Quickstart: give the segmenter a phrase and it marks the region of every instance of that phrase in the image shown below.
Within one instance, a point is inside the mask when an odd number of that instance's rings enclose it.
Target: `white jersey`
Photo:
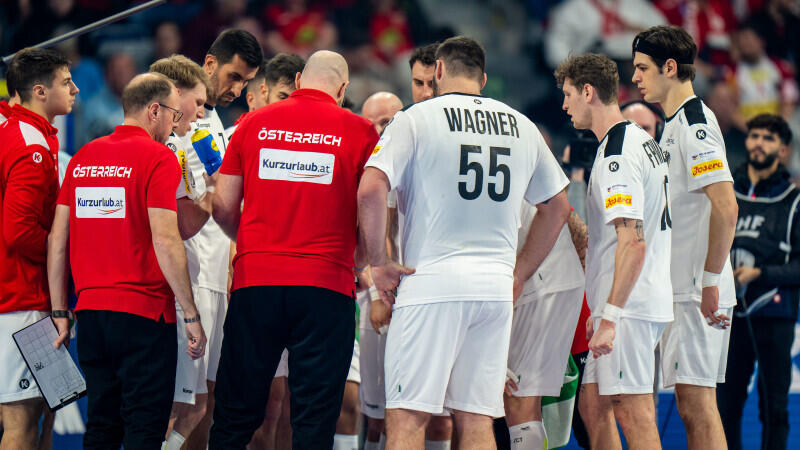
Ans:
[[[393,189],[397,188],[398,212],[403,214],[402,251],[404,265],[417,269],[414,274],[403,277],[399,286],[396,306],[454,301],[512,301],[513,274],[520,222],[520,206],[524,199],[533,204],[548,200],[566,187],[568,181],[535,125],[523,115],[499,101],[479,96],[451,93],[417,103],[398,113],[384,131],[367,165],[384,171]]]
[[[614,274],[617,244],[617,235],[613,221],[619,217],[643,221],[646,252],[643,266],[623,309],[623,317],[656,322],[667,322],[673,319],[671,284],[666,274],[670,265],[671,209],[667,201],[669,188],[668,167],[665,155],[652,137],[636,125],[626,121],[612,126],[600,142],[589,182],[587,201],[587,213],[589,237],[586,265],[586,287],[587,301],[593,317],[599,317],[611,291]]]
[[[186,250],[190,276],[193,285],[219,292],[227,292],[227,288],[230,241],[215,221],[210,217],[207,222],[196,235],[184,242]],[[206,106],[204,117],[193,122],[184,145],[187,149],[187,154],[195,151],[193,147],[199,145],[209,145],[208,135],[214,140],[214,144],[223,156],[227,145],[223,126],[215,109]],[[202,180],[205,169],[199,157],[187,158],[187,165],[192,174],[195,181]]]
[[[194,174],[189,169],[192,159],[200,160],[191,145],[191,141],[188,134],[182,137],[177,136],[173,133],[169,137],[166,143],[167,147],[171,149],[179,162],[181,169],[181,182],[178,186],[175,199],[179,199],[187,197],[193,200],[199,199],[203,194],[205,190],[205,184],[202,175],[199,181],[194,178]]]
[[[692,96],[686,100],[674,115],[667,120],[661,139],[661,145],[669,159],[670,185],[670,205],[680,213],[673,216],[672,262],[671,269],[674,302],[700,301],[702,296],[702,279],[708,247],[709,226],[711,203],[702,188],[713,183],[733,181],[727,160],[722,134],[714,114],[699,98]],[[730,262],[727,258],[719,283],[719,308],[730,307],[736,304],[734,281]]]
[[[585,282],[585,277],[581,263],[570,234],[568,227],[565,223],[551,251],[542,262],[534,274],[524,284],[522,293],[515,303],[515,308],[536,300],[547,294],[568,290],[584,286]],[[530,230],[531,223],[537,211],[536,207],[523,201],[521,215],[522,225],[519,230],[518,251],[521,251]]]

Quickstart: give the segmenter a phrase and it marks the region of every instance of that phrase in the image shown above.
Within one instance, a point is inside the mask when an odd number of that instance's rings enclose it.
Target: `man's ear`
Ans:
[[[210,54],[206,54],[204,62],[203,68],[207,75],[211,76],[217,69],[218,64],[218,60],[215,56]]]
[[[485,87],[487,80],[487,75],[484,71],[483,77],[480,88],[481,90]]]
[[[662,70],[664,74],[668,77],[673,77],[677,78],[677,72],[678,66],[677,62],[673,59],[667,59],[664,65]]]
[[[295,85],[296,89],[300,89],[301,87],[301,72],[297,72],[296,74],[295,81]]]
[[[345,96],[346,89],[349,84],[349,81],[345,81],[340,87],[338,91],[337,92],[337,100],[339,101],[340,105],[343,104],[343,103]]]

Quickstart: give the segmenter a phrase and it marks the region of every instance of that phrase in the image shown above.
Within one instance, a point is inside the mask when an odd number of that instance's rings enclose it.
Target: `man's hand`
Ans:
[[[709,326],[715,326],[719,328],[727,328],[730,323],[730,318],[727,316],[718,312],[718,302],[719,292],[717,286],[710,286],[702,289],[702,297],[700,309],[702,314],[706,319]]]
[[[600,324],[596,332],[594,332],[589,343],[589,348],[592,352],[595,359],[603,355],[609,354],[613,349],[613,343],[615,336],[615,323],[607,320],[603,319]]]
[[[187,323],[185,325],[186,334],[188,339],[188,343],[187,354],[189,354],[192,360],[198,359],[205,354],[206,338],[201,324],[198,320],[197,322]]]
[[[733,271],[734,278],[739,285],[743,286],[748,284],[758,278],[761,274],[761,269],[759,268],[750,267],[742,266]]]
[[[586,333],[586,339],[590,341],[594,333],[594,328],[593,321],[592,316],[588,317],[585,325]]]
[[[58,332],[58,336],[53,343],[54,348],[58,349],[62,345],[68,346],[70,337],[70,331],[69,318],[61,317],[59,318],[52,318],[53,321]]]
[[[377,299],[370,302],[370,321],[376,333],[382,334],[381,328],[389,325],[392,313],[392,308],[387,306],[381,299]]]
[[[390,310],[395,301],[395,297],[394,293],[403,275],[409,275],[414,273],[416,269],[409,268],[392,261],[389,261],[380,266],[372,266],[371,271],[372,279],[381,299]]]
[[[511,369],[507,368],[507,376],[504,391],[504,395],[509,397],[513,396],[513,392],[518,390],[517,382],[519,379],[518,375],[514,373]]]

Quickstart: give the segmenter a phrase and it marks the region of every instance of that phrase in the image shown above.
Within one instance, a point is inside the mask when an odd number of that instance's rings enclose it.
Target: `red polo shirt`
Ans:
[[[58,186],[57,157],[58,149],[57,130],[49,124],[45,118],[19,105],[15,105],[11,110],[10,118],[0,125],[0,208],[0,228],[2,232],[0,239],[0,313],[29,310],[50,310],[50,299],[45,267],[47,237],[53,221]]]
[[[180,167],[172,152],[163,144],[156,142],[141,127],[118,125],[113,134],[89,142],[70,160],[57,203],[70,206],[70,261],[78,297],[77,310],[108,310],[134,314],[156,320],[163,316],[166,322],[176,322],[174,296],[158,264],[153,246],[147,207],[176,210],[175,192],[181,179]]]
[[[237,237],[237,252],[234,262],[233,289],[263,285],[297,285],[323,287],[350,296],[354,295],[353,258],[357,235],[357,187],[365,164],[379,137],[370,122],[338,106],[332,97],[318,90],[300,88],[287,99],[251,112],[239,125],[228,146],[220,173],[243,176],[244,205]]]

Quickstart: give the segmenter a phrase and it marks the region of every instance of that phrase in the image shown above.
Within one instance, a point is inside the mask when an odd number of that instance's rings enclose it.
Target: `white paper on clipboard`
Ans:
[[[86,394],[86,382],[65,346],[54,349],[53,344],[59,334],[51,318],[48,316],[16,332],[12,336],[48,405],[51,410],[57,410]]]

